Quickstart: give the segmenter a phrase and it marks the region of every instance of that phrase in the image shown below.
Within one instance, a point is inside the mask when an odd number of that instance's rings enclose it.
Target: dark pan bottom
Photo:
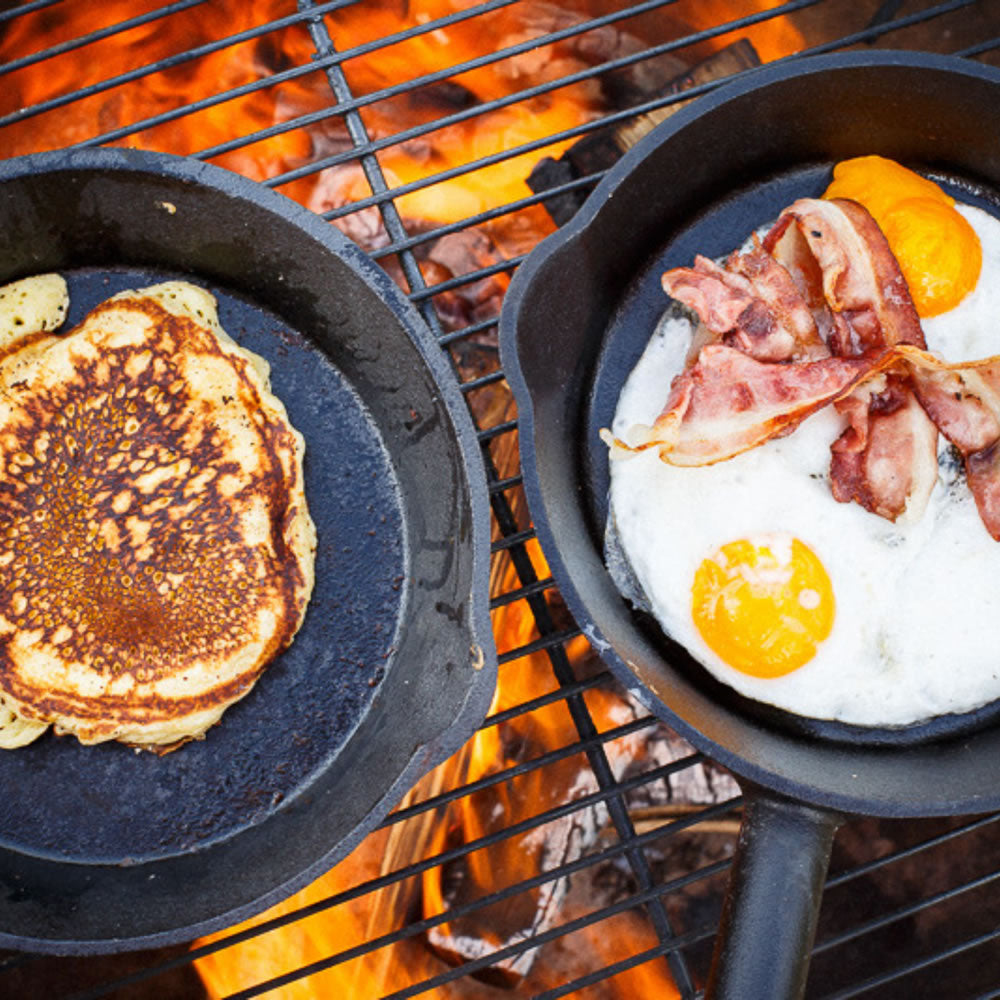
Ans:
[[[203,741],[192,742],[162,758],[114,743],[84,748],[75,738],[47,735],[26,748],[0,755],[0,841],[7,847],[78,862],[134,863],[222,840],[239,829],[265,819],[277,806],[306,789],[314,775],[329,765],[366,710],[390,660],[405,589],[401,497],[384,445],[362,401],[321,351],[274,314],[224,289],[209,287],[218,300],[222,327],[242,345],[266,358],[272,366],[272,389],[287,407],[292,424],[303,431],[318,424],[338,428],[319,447],[307,448],[305,464],[306,489],[318,536],[315,589],[303,626],[291,646],[272,663],[247,697],[230,708]],[[66,331],[112,293],[185,275],[127,268],[66,271],[72,303]],[[24,796],[20,790],[42,783],[47,796]]]

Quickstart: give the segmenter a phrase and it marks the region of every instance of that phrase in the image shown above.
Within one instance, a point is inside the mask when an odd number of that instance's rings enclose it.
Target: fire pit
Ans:
[[[632,702],[568,614],[537,545],[521,488],[515,410],[497,354],[496,321],[510,277],[525,254],[568,218],[623,150],[670,111],[759,62],[871,44],[954,53],[1000,65],[1000,14],[988,3],[693,2],[384,0],[169,4],[37,1],[0,10],[0,137],[4,156],[83,145],[135,146],[196,157],[236,171],[290,196],[346,233],[391,274],[437,337],[473,414],[485,460],[493,514],[493,628],[500,654],[500,685],[486,725],[459,753],[418,784],[348,859],[290,900],[239,927],[166,951],[83,959],[9,954],[0,970],[0,989],[13,995],[248,996],[625,997],[655,995],[695,998],[705,983],[742,804],[731,777]],[[933,821],[852,819],[836,835],[806,996],[973,997],[999,990],[1000,842],[995,815]]]

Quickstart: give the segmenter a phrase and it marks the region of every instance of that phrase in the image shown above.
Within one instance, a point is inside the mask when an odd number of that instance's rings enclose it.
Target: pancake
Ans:
[[[50,273],[29,277],[0,287],[0,359],[30,343],[35,343],[49,336],[64,323],[69,303],[68,287],[62,276]]]
[[[219,325],[214,297],[191,283],[171,282],[117,295],[98,306],[72,331],[52,337],[48,325],[0,351],[0,606],[0,748],[24,745],[51,725],[58,734],[73,734],[85,745],[113,740],[162,750],[203,735],[232,703],[247,695],[267,664],[291,642],[303,619],[313,584],[315,532],[306,504],[302,468],[304,442],[269,386],[267,362],[235,344]]]

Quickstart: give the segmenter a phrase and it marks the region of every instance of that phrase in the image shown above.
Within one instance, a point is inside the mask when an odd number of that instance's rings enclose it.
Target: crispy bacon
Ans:
[[[925,351],[905,346],[896,350],[906,361],[917,398],[929,417],[940,431],[963,455],[968,485],[976,502],[982,522],[993,538],[1000,541],[1000,355],[971,362],[948,364]]]
[[[785,209],[763,243],[799,282],[805,299],[818,309],[824,302],[832,317],[819,325],[827,328],[828,346],[835,355],[852,357],[878,347],[904,343],[925,347],[920,321],[898,264],[876,222],[860,204],[844,199],[800,199]],[[817,277],[821,284],[822,304],[816,286]]]
[[[667,294],[691,308],[711,332],[721,335],[734,328],[742,313],[750,306],[754,299],[750,282],[739,276],[731,274],[713,261],[701,255],[696,255],[693,266],[676,268],[666,271],[661,278],[663,289]]]
[[[737,349],[717,344],[703,348],[696,363],[674,379],[664,410],[651,427],[631,428],[632,444],[610,439],[618,449],[631,452],[656,447],[665,463],[686,466],[710,464],[730,458],[791,430],[814,411],[850,392],[860,380],[871,377],[892,361],[891,354],[853,358],[830,358],[791,364],[759,362]]]
[[[798,280],[834,355],[852,357],[864,351],[904,344],[925,347],[921,325],[900,268],[877,224],[865,208],[849,200],[801,199],[785,210],[764,241]],[[856,501],[868,510],[893,521],[906,511],[921,514],[936,480],[936,429],[918,404],[906,377],[893,376],[885,389],[876,392],[871,381],[837,404],[849,418],[849,427],[831,449],[831,480],[834,497],[842,502]]]
[[[833,315],[823,295],[823,276],[818,263],[792,215],[784,213],[765,236],[763,246],[788,272],[812,315],[820,336],[825,344],[829,344],[833,331]]]
[[[816,360],[829,356],[830,352],[821,337],[812,313],[788,271],[755,240],[751,249],[744,253],[732,253],[727,262],[727,269],[749,280],[768,320],[764,335],[769,336],[773,330],[783,331],[792,341],[790,349],[779,356],[775,354],[768,360]],[[761,340],[761,331],[746,327],[737,331],[743,338],[738,345],[760,360],[767,360],[749,349]]]
[[[848,418],[848,427],[832,446],[831,482],[834,498],[841,502],[855,501],[869,511],[892,521],[905,513],[915,518],[922,515],[937,479],[937,429],[916,399],[904,375],[890,374],[883,379],[870,380],[836,403],[836,408]]]
[[[853,501],[889,520],[922,513],[937,478],[937,435],[939,431],[963,454],[969,486],[986,529],[1000,542],[1000,356],[952,366],[926,352],[922,328],[900,269],[876,223],[862,206],[847,200],[800,199],[787,208],[765,237],[745,253],[732,253],[723,267],[699,255],[691,268],[674,268],[662,277],[666,292],[696,311],[701,321],[685,371],[673,379],[665,407],[652,426],[631,428],[627,444],[602,431],[613,451],[634,452],[656,447],[661,459],[673,465],[704,465],[724,460],[792,430],[814,411],[832,402],[847,419],[847,427],[831,448],[831,485],[838,501]]]
[[[990,446],[1000,438],[1000,356],[972,362],[948,364],[929,353],[912,348],[903,348],[901,352],[907,361],[915,390],[921,404],[946,438],[964,454],[970,454]]]
[[[975,500],[981,521],[994,540],[1000,541],[1000,442],[995,442],[991,445],[965,457],[967,483]]]
[[[691,308],[714,338],[697,337],[699,347],[714,341],[735,347],[761,361],[811,360],[829,355],[810,313],[791,276],[758,244],[744,254],[732,253],[724,268],[699,254],[691,268],[676,268],[665,272],[661,281],[667,294]]]

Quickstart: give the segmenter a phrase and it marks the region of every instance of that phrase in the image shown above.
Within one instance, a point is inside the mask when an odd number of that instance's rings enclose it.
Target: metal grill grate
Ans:
[[[494,522],[492,605],[501,666],[501,700],[471,746],[420,784],[347,863],[264,921],[179,949],[99,959],[57,959],[10,954],[0,962],[0,992],[7,996],[200,996],[208,983],[224,995],[437,997],[697,995],[704,980],[741,802],[728,777],[627,699],[569,620],[537,550],[521,491],[516,448],[517,418],[496,353],[496,316],[508,277],[560,212],[571,211],[608,168],[598,158],[572,163],[572,149],[593,149],[610,131],[709,91],[722,80],[691,76],[682,87],[663,85],[741,38],[765,61],[870,44],[948,52],[1000,65],[1000,10],[991,2],[912,3],[799,0],[783,4],[500,0],[481,2],[345,0],[222,4],[208,0],[90,5],[80,0],[39,0],[0,11],[0,148],[9,156],[41,149],[114,143],[176,152],[230,166],[298,199],[352,236],[400,282],[447,353],[474,417],[486,463]],[[838,834],[809,981],[809,997],[1000,997],[1000,845],[995,816],[949,821],[854,820]],[[533,870],[503,871],[529,845],[546,859]],[[549,125],[548,110],[566,100],[580,104],[568,120]],[[506,165],[518,185],[497,195],[492,172]],[[495,926],[530,911],[522,933],[499,933]],[[560,169],[527,187],[523,182],[542,160]],[[450,162],[440,151],[458,136],[468,145]],[[779,17],[796,40],[791,49],[774,33]],[[450,903],[443,912],[430,904],[433,885]],[[504,86],[484,97],[476,74]],[[484,870],[496,879],[469,887]]]

